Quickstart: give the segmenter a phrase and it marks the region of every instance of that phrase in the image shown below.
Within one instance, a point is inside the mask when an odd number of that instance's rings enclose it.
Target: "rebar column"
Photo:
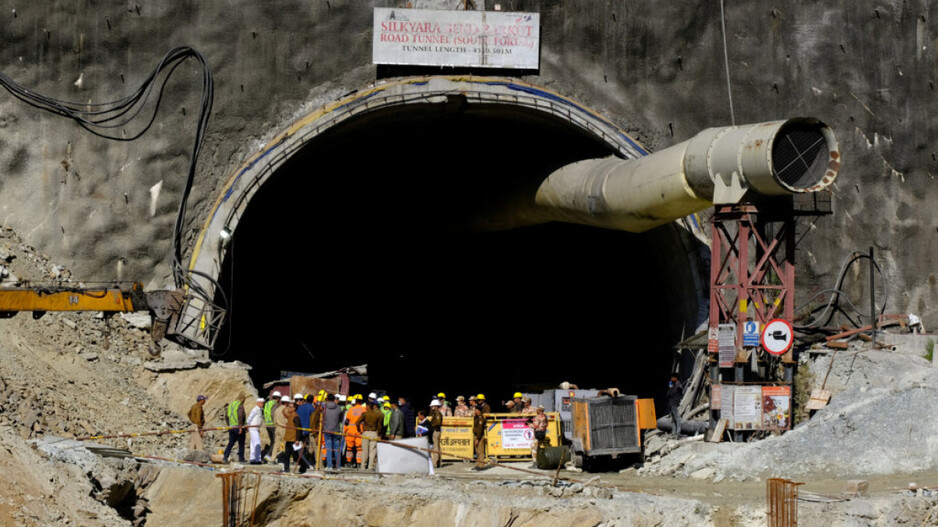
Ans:
[[[797,500],[798,496],[797,487],[803,483],[794,482],[790,480],[778,478],[769,478],[767,482],[767,527],[797,527],[797,519],[798,507]]]

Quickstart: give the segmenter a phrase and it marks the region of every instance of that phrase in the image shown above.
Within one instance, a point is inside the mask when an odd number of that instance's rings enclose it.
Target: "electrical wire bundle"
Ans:
[[[47,96],[26,88],[0,72],[0,85],[15,97],[32,106],[70,119],[86,130],[99,137],[117,141],[134,141],[147,132],[155,121],[167,82],[175,69],[188,59],[193,58],[199,63],[202,73],[201,99],[195,138],[190,158],[186,182],[181,196],[173,233],[172,246],[172,264],[174,280],[177,289],[185,286],[209,305],[214,305],[210,294],[196,281],[191,280],[191,274],[197,274],[215,283],[212,278],[202,273],[187,270],[182,262],[182,242],[188,200],[195,177],[197,161],[204,141],[205,131],[213,105],[214,83],[211,71],[204,57],[192,47],[183,46],[174,48],[165,55],[134,92],[118,100],[102,103],[86,103],[65,101]],[[144,126],[130,135],[119,134],[114,130],[124,127],[139,117],[155,93],[155,100],[151,113]],[[216,291],[223,293],[220,286],[215,282]]]
[[[887,286],[883,272],[879,265],[870,255],[859,252],[853,252],[844,259],[833,288],[821,291],[811,297],[807,302],[796,308],[795,312],[800,312],[811,304],[817,298],[826,294],[830,295],[827,304],[823,307],[814,308],[810,312],[811,318],[808,322],[794,328],[800,330],[806,330],[817,329],[828,324],[838,310],[856,327],[860,327],[859,319],[871,317],[864,313],[848,299],[846,294],[842,289],[843,283],[849,267],[854,262],[864,258],[871,259],[871,264],[879,273],[883,286],[883,293],[882,306],[879,312],[880,316],[884,313],[887,301]],[[847,303],[854,311],[858,321],[854,320],[840,305],[841,300]],[[814,314],[820,310],[819,316]],[[875,320],[870,324],[876,324]]]

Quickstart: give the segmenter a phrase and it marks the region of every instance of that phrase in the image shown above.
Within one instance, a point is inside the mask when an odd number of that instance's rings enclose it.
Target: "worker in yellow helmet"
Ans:
[[[492,413],[491,407],[487,404],[485,398],[484,394],[480,393],[476,396],[476,405],[479,407],[483,414],[488,414]]]
[[[511,413],[521,413],[523,406],[523,400],[522,402],[523,394],[520,392],[515,392],[513,396],[512,402],[512,406],[510,410]]]
[[[445,399],[446,395],[442,392],[438,392],[436,399],[440,404],[439,411],[443,417],[449,417],[453,415],[452,409],[450,403]]]

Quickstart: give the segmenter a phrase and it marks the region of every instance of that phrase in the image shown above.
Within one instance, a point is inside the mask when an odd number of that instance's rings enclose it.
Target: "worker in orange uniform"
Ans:
[[[362,401],[361,396],[357,396],[354,400],[353,405],[346,413],[345,427],[346,441],[346,461],[347,465],[353,468],[360,468],[362,465],[362,437],[359,428],[359,424],[365,411],[361,403]]]

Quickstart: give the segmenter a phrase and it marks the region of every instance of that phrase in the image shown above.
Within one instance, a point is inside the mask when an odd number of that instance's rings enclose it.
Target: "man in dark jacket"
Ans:
[[[669,382],[668,395],[668,401],[669,409],[673,424],[673,432],[675,437],[679,437],[681,430],[681,423],[679,407],[683,394],[683,386],[677,376],[672,376]]]
[[[485,449],[485,419],[479,406],[473,406],[473,430],[474,446],[476,457],[476,468],[480,469],[484,467]]]
[[[326,398],[326,402],[323,410],[322,419],[322,426],[326,448],[326,465],[327,469],[341,469],[342,438],[341,434],[344,420],[344,409],[335,402],[335,395],[329,394]]]
[[[189,409],[188,416],[192,424],[189,429],[190,433],[190,439],[189,450],[204,450],[203,438],[204,434],[203,430],[205,422],[203,407],[207,400],[206,395],[198,395],[196,403]]]
[[[415,437],[415,426],[416,424],[414,411],[409,402],[403,397],[399,397],[398,402],[399,407],[403,415],[404,423],[404,433],[403,437]]]
[[[404,415],[397,402],[391,402],[391,413],[389,421],[387,435],[388,433],[388,439],[393,440],[403,438],[405,433]]]

